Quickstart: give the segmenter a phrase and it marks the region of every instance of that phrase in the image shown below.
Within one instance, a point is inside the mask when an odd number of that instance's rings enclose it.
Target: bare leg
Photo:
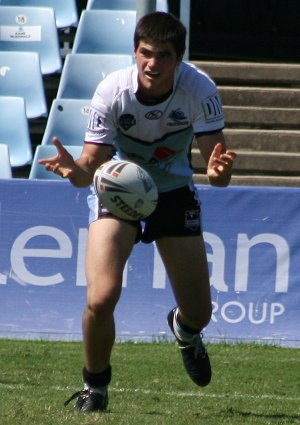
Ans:
[[[205,386],[209,384],[212,376],[210,362],[208,354],[202,342],[202,337],[199,333],[210,321],[212,311],[208,269],[204,243],[202,235],[198,237],[164,238],[156,242],[168,273],[172,285],[178,308],[171,311],[168,315],[168,323],[177,340],[180,350],[185,368],[192,381],[200,386]]]
[[[161,238],[156,243],[171,282],[174,293],[179,309],[179,317],[185,325],[193,329],[201,329],[209,323],[212,313],[209,278],[207,260],[204,243],[202,236],[196,237],[179,237]]]
[[[114,310],[121,294],[123,270],[127,260],[130,254],[135,241],[137,231],[134,226],[126,222],[112,218],[106,218],[93,222],[90,226],[88,240],[86,262],[86,271],[88,284],[87,295],[87,302],[83,318],[83,326],[85,353],[85,365],[87,370],[92,373],[99,373],[106,369],[110,362],[111,353],[115,338]]]

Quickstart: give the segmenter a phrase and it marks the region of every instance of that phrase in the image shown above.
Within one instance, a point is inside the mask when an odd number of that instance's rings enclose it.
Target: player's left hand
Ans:
[[[207,175],[209,179],[211,184],[220,186],[224,186],[228,185],[231,177],[233,163],[236,157],[236,153],[232,151],[227,150],[224,152],[222,152],[223,148],[221,143],[217,143],[212,152],[208,163],[207,170]]]

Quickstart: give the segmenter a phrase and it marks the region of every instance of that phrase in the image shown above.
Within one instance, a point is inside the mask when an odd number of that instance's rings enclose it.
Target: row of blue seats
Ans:
[[[48,115],[44,134],[42,140],[42,145],[51,144],[52,135],[57,135],[67,145],[73,144],[82,145],[86,124],[89,106],[91,98],[99,81],[112,71],[132,64],[132,55],[91,55],[71,54],[67,57],[58,90],[57,97],[52,103],[49,115],[48,114],[43,82],[38,69],[38,54],[30,52],[20,53],[16,55],[12,52],[0,52],[0,64],[2,56],[6,56],[9,71],[5,68],[0,68],[0,143],[6,142],[10,145],[11,153],[11,163],[13,167],[23,166],[29,163],[31,159],[30,138],[28,128],[28,120],[34,118]],[[9,73],[1,91],[1,81],[5,73]],[[19,66],[19,55],[23,56],[22,67]],[[16,64],[12,63],[15,56]],[[27,84],[31,80],[34,84]],[[25,150],[26,154],[21,153]]]
[[[61,1],[55,0],[0,0],[0,4],[1,14],[3,13],[3,9],[1,9],[2,5],[4,7],[8,6],[11,7],[30,7],[45,8],[49,8],[53,9],[55,16],[56,27],[59,29],[68,28],[77,25],[78,21],[78,12],[77,7],[76,0],[65,0]],[[100,0],[101,4],[102,0]]]
[[[49,74],[61,71],[62,65],[55,9],[48,7],[25,6],[25,4],[30,5],[32,1],[24,0],[21,5],[11,6],[11,4],[18,4],[22,1],[14,0],[0,0],[1,11],[0,16],[1,35],[0,42],[0,51],[34,51],[39,52],[42,74]],[[82,11],[76,32],[72,53],[109,53],[128,54],[132,53],[132,42],[136,19],[136,10],[127,10],[88,9]],[[44,1],[37,2],[34,4],[51,4],[50,0]],[[77,17],[68,22],[73,22],[77,23]],[[65,1],[56,4],[65,4]]]
[[[43,166],[38,164],[38,160],[42,157],[48,157],[56,154],[56,149],[52,144],[53,135],[58,136],[70,153],[75,157],[79,156],[82,148],[89,110],[90,100],[98,83],[108,74],[117,69],[131,65],[133,61],[133,35],[136,19],[136,13],[133,9],[128,11],[98,10],[84,10],[81,15],[74,41],[72,52],[66,56],[58,88],[56,99],[53,100],[41,145],[37,146],[30,172],[29,179],[47,179],[45,178],[60,179],[56,174],[48,173]],[[89,9],[92,2],[88,2]]]
[[[0,0],[0,23],[1,29],[0,54],[0,178],[12,178],[12,168],[30,164],[32,160],[32,148],[28,123],[29,119],[48,115],[43,79],[43,75],[61,71],[62,63],[60,51],[58,32],[78,25],[78,14],[76,0],[66,0],[62,1],[52,0]]]
[[[3,49],[0,53],[0,83],[1,111],[5,110],[0,117],[0,144],[7,143],[10,154],[10,163],[12,167],[19,167],[32,163],[32,152],[27,120],[48,116],[47,106],[40,55],[38,51],[12,51]],[[93,55],[88,55],[84,58],[80,55],[70,54],[65,62],[61,80],[60,97],[78,97],[73,94],[77,93],[79,97],[90,99],[95,88],[100,79],[117,67],[129,65],[133,58],[129,55],[107,55],[103,56]],[[78,123],[76,129],[80,128],[74,143],[82,144],[84,130],[86,123],[86,113],[87,107],[83,108],[77,101],[58,105],[54,102],[47,121],[47,133],[44,138],[43,144],[47,144],[51,138],[50,134],[62,135],[64,140],[74,140],[75,132],[69,134],[71,126],[70,113],[77,118],[73,121]],[[9,11],[14,8],[0,6],[0,10]],[[42,9],[48,13],[51,9]],[[24,42],[19,42],[20,46],[24,46]],[[24,11],[28,12],[29,8],[25,7]],[[35,8],[33,12],[42,11]],[[90,103],[87,99],[85,106]],[[1,12],[0,22],[3,15]]]
[[[4,85],[7,90],[10,85],[12,90],[3,94],[17,97],[21,95],[25,101],[23,108],[28,119],[43,116],[48,117],[46,126],[41,145],[37,147],[33,161],[28,127],[23,129],[23,147],[27,155],[17,153],[21,151],[20,139],[19,143],[11,138],[9,146],[12,166],[21,166],[32,162],[30,178],[46,178],[38,176],[43,174],[43,167],[37,165],[37,160],[46,149],[52,149],[51,140],[53,135],[57,135],[69,149],[81,148],[85,130],[90,100],[99,81],[112,71],[132,64],[133,34],[137,13],[133,10],[96,10],[98,1],[88,0],[87,9],[82,12],[76,32],[72,53],[67,55],[61,74],[57,97],[53,102],[48,116],[48,114],[43,86],[42,75],[38,76],[38,66],[35,65],[36,74],[33,73],[32,65],[38,61],[38,55],[31,52],[0,52],[0,76],[7,77]],[[94,37],[102,40],[103,46],[99,48],[100,52],[86,53]],[[27,93],[20,91],[20,85],[25,81],[28,74]],[[110,8],[113,9],[113,4],[123,3],[123,7],[130,2],[109,1]],[[9,62],[8,58],[12,59],[13,55],[19,56],[16,63]],[[95,30],[102,28],[106,38],[99,36],[99,32]],[[37,103],[33,102],[35,92],[39,98]],[[22,122],[24,122],[24,111],[20,113]],[[33,83],[33,88],[28,83],[30,78]],[[13,84],[14,74],[16,78],[17,84]],[[18,98],[18,110],[22,109]],[[124,49],[124,53],[119,54],[120,48]],[[0,79],[0,96],[2,96],[1,83]],[[11,103],[12,99],[8,100],[8,96],[5,101]],[[2,58],[6,53],[6,61]],[[24,55],[20,61],[20,54]],[[24,60],[28,54],[28,61]],[[0,133],[0,144],[2,138]],[[16,121],[16,114],[13,115]],[[78,53],[81,49],[83,53]],[[10,79],[12,84],[8,84]],[[102,5],[106,2],[102,1]]]

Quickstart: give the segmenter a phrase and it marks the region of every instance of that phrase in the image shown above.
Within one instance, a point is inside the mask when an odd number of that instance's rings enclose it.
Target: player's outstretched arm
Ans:
[[[71,154],[65,149],[57,137],[53,137],[52,142],[56,146],[57,152],[55,156],[47,158],[39,159],[39,163],[45,166],[48,171],[59,175],[64,178],[68,178],[74,174],[76,166],[75,162]]]
[[[224,136],[222,131],[220,131],[215,133],[206,135],[198,136],[197,139],[197,143],[200,151],[203,157],[207,167],[207,176],[210,184],[216,186],[226,186],[230,183],[232,171],[233,163],[236,157],[236,153],[232,151],[227,150],[226,147]]]
[[[224,153],[222,144],[218,143],[214,148],[209,159],[207,167],[207,176],[209,180],[210,184],[217,186],[227,186],[230,182],[232,173],[232,169],[233,163],[236,157],[236,153],[232,151],[226,150]]]
[[[40,164],[45,166],[48,171],[59,175],[63,178],[69,179],[72,184],[79,187],[85,187],[92,183],[95,170],[104,162],[109,158],[111,148],[107,146],[88,145],[84,144],[83,149],[79,158],[75,160],[66,148],[65,148],[57,137],[53,137],[52,141],[57,150],[57,154],[52,157],[38,160]]]

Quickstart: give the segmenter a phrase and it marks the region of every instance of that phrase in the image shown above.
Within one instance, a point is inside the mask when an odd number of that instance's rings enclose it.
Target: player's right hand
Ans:
[[[47,170],[54,173],[59,175],[63,178],[71,178],[74,172],[74,168],[76,167],[74,159],[70,153],[65,149],[60,141],[57,137],[53,137],[52,142],[56,147],[57,151],[57,155],[52,157],[38,160],[39,164],[44,165]]]

